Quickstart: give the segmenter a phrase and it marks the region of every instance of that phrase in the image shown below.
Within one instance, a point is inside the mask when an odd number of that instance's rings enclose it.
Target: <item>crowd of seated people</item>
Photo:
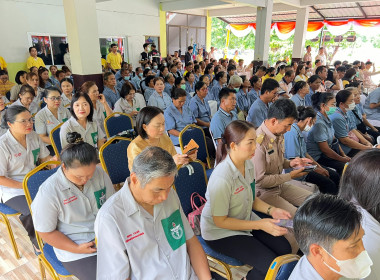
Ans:
[[[162,58],[154,45],[144,44],[137,68],[123,61],[114,43],[103,67],[103,91],[93,80],[76,85],[69,67],[46,66],[34,47],[29,48],[28,71],[17,71],[14,84],[9,79],[5,61],[0,56],[0,201],[16,210],[37,255],[41,253],[35,238],[35,231],[53,247],[58,258],[69,272],[81,279],[212,279],[206,257],[183,212],[176,193],[172,188],[177,168],[197,159],[197,152],[189,155],[180,153],[180,132],[189,125],[196,125],[202,129],[209,154],[215,162],[206,193],[206,202],[201,217],[201,235],[209,247],[253,267],[246,275],[246,279],[263,279],[273,259],[284,254],[304,254],[290,279],[337,279],[341,277],[375,279],[380,277],[379,235],[380,219],[377,208],[380,203],[376,181],[380,166],[377,144],[380,124],[380,88],[373,83],[371,76],[377,73],[372,62],[335,62],[329,67],[322,47],[313,65],[309,45],[303,61],[290,63],[280,61],[271,67],[244,65],[244,60],[237,58],[216,60],[213,54],[189,47],[183,62],[178,53]],[[131,117],[137,136],[129,145],[127,153],[130,176],[121,190],[116,193],[106,172],[98,164],[98,152],[107,140],[103,120],[114,113],[124,113]],[[22,187],[22,180],[27,173],[43,162],[56,158],[49,135],[57,125],[61,125],[59,137],[63,151],[59,155],[61,166],[41,187],[32,205],[33,218],[29,210]],[[173,224],[180,226],[183,235],[178,241],[169,233]],[[294,232],[276,223],[283,219],[294,219]],[[79,199],[68,208],[62,200],[75,195]],[[326,221],[334,230],[319,226]],[[356,265],[355,270],[348,268],[348,263]]]

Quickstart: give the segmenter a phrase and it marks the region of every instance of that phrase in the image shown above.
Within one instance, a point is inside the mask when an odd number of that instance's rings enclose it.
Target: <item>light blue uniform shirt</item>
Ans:
[[[237,106],[238,106],[240,110],[247,112],[248,112],[250,108],[253,103],[251,103],[251,99],[249,98],[248,91],[246,95],[243,90],[244,89],[240,89],[237,93],[236,96],[237,102]]]
[[[115,88],[116,93],[111,89],[108,87],[104,86],[103,95],[104,95],[109,106],[113,109],[115,104],[118,100],[120,97],[119,91]]]
[[[305,106],[306,102],[305,104],[305,98],[302,98],[298,93],[294,95],[291,98],[291,100],[295,103],[296,107],[301,106]]]
[[[193,92],[195,92],[195,83],[194,81],[191,85],[189,82],[186,82],[186,89],[185,89],[188,95],[189,94]]]
[[[310,88],[309,91],[309,95],[308,93],[305,97],[305,106],[312,106],[312,98],[311,100],[313,93],[314,95],[314,91]]]
[[[308,260],[306,256],[302,256],[300,260],[298,262],[291,274],[289,278],[289,280],[323,280],[323,279],[310,263]]]
[[[261,91],[258,92],[252,88],[248,93],[248,96],[250,100],[251,104],[251,105],[258,99],[259,99],[260,94],[261,96]]]
[[[171,85],[167,82],[165,82],[165,86],[164,91],[165,92],[170,96],[171,96],[171,91],[173,87],[172,85]]]
[[[336,112],[330,116],[331,121],[335,132],[335,136],[338,140],[340,138],[348,137],[349,129],[349,120],[347,114],[343,112],[340,108],[337,108]],[[353,149],[341,143],[340,144],[340,145],[346,155],[347,154]]]
[[[197,94],[191,99],[190,104],[190,108],[195,118],[200,120],[204,122],[208,122],[208,124],[211,120],[211,111],[210,107],[208,103],[205,99],[203,101],[199,98]]]
[[[376,104],[380,102],[380,88],[377,88],[369,94],[365,101],[364,110],[367,116],[367,119],[370,120],[380,120],[380,107],[379,107],[372,109],[369,107],[371,103],[376,103]]]
[[[285,158],[290,159],[297,158],[295,157],[305,158],[306,154],[306,144],[302,133],[298,125],[295,123],[296,124],[292,124],[291,130],[287,132],[284,134],[285,144]]]
[[[141,89],[140,84],[141,81],[138,76],[136,76],[132,78],[131,82],[134,86],[136,89],[136,90],[140,90]]]
[[[196,123],[196,120],[192,112],[189,107],[184,105],[182,108],[182,115],[179,111],[174,105],[173,103],[165,110],[164,114],[165,120],[165,127],[166,131],[168,131],[174,129],[180,132],[181,131],[188,125],[191,124]],[[179,138],[176,136],[169,134],[170,137],[174,145],[179,145]]]
[[[220,101],[219,98],[219,93],[222,88],[218,82],[217,84],[210,89],[205,99],[205,100],[209,101],[207,100],[214,100],[218,102],[218,106]]]
[[[144,92],[144,97],[147,102],[155,91],[154,88],[147,87]]]
[[[334,130],[333,125],[329,118],[327,118],[319,112],[317,112],[317,120],[315,124],[310,131],[308,135],[306,145],[308,154],[316,161],[321,157],[322,153],[319,147],[318,143],[325,142],[331,147],[334,139]]]
[[[360,104],[356,104],[355,110],[348,112],[349,122],[350,120],[350,127],[354,125],[352,124],[355,124],[355,128],[357,128],[357,124],[358,125],[361,123],[354,114],[354,111],[357,114],[361,121],[363,120],[363,116],[365,113],[363,107],[363,105],[359,103]]]
[[[357,123],[356,125],[357,119],[354,114],[353,111],[347,111],[348,123],[349,127],[349,131],[354,130],[352,129],[357,129]],[[360,115],[359,113],[359,117],[363,117]]]
[[[115,74],[115,79],[117,80],[122,77],[121,74],[121,70],[118,70]]]
[[[155,90],[152,95],[150,97],[148,101],[148,106],[154,106],[159,108],[164,111],[167,108],[172,104],[172,101],[168,94],[167,94],[164,92],[162,92],[162,96],[160,96]]]
[[[229,113],[228,113],[221,108],[218,109],[218,110],[212,118],[211,120],[210,127],[211,132],[214,139],[219,139],[224,133],[226,126],[233,121],[238,119],[236,114],[233,110]]]
[[[259,97],[252,105],[248,112],[247,121],[251,122],[254,126],[256,128],[258,128],[268,116],[269,106],[270,105],[265,104]]]
[[[60,83],[57,79],[52,76],[50,76],[50,80],[52,81],[53,86],[60,87]]]

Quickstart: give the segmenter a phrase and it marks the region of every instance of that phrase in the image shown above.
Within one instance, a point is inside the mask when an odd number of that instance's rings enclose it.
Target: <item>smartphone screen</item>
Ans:
[[[275,224],[281,227],[289,228],[293,228],[293,220],[289,219],[281,219],[279,223],[277,223]]]

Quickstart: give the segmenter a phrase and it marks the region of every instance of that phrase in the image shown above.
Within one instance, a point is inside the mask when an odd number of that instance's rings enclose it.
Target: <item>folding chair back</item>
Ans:
[[[185,146],[189,143],[192,138],[199,146],[198,152],[197,154],[197,158],[203,162],[207,163],[207,168],[210,169],[211,167],[210,159],[207,147],[206,140],[204,132],[202,128],[196,125],[192,124],[188,125],[180,132],[179,137],[179,141],[181,149],[183,152]]]
[[[130,143],[132,139],[120,137],[114,137],[109,140],[101,147],[99,152],[100,156],[100,161],[103,168],[108,174],[113,184],[119,184],[126,181],[130,174],[128,167],[128,163],[127,150]]]
[[[60,153],[62,149],[60,138],[60,129],[63,124],[64,123],[61,123],[51,130],[49,137],[55,154],[58,160],[60,157]]]
[[[121,132],[133,129],[133,125],[132,118],[127,114],[119,112],[115,112],[109,116],[104,120],[104,126],[107,138],[109,138],[116,135]]]
[[[298,255],[291,254],[287,254],[287,255],[280,256],[274,259],[270,266],[270,267],[266,275],[265,280],[287,280],[290,276],[294,268],[298,262],[300,258]]]

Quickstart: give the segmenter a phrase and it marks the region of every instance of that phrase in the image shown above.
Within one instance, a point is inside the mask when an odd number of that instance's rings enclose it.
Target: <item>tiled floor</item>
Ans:
[[[11,226],[15,236],[16,241],[21,257],[18,261],[15,257],[9,238],[5,225],[0,222],[0,280],[37,280],[41,279],[37,258],[34,253],[29,239],[25,231],[17,217],[10,217]],[[77,280],[77,278],[69,277],[64,280]],[[46,279],[52,279],[49,275]]]

